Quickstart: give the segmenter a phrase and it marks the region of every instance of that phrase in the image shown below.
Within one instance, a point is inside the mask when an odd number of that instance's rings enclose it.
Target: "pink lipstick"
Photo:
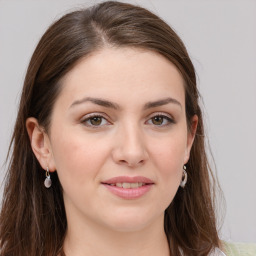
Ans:
[[[124,199],[135,199],[139,198],[144,195],[151,189],[154,184],[155,183],[151,180],[145,177],[141,176],[132,177],[126,176],[118,176],[120,177],[115,177],[102,182],[100,183],[103,185],[111,192],[116,195]]]

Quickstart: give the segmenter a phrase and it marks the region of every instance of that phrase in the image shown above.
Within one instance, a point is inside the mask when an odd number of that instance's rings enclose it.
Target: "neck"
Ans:
[[[161,255],[166,256],[170,256],[168,242],[164,231],[163,218],[158,220],[150,226],[139,230],[126,232],[122,231],[111,230],[105,227],[100,227],[93,223],[87,223],[83,226],[68,225],[67,234],[64,243],[65,256],[80,256],[89,255],[96,256],[100,255],[109,256],[129,256],[127,255],[146,256]]]

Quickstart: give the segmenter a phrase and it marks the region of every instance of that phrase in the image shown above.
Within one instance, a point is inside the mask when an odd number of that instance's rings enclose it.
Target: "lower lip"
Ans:
[[[153,184],[149,184],[136,188],[132,188],[126,189],[121,187],[113,186],[107,184],[103,184],[109,191],[118,196],[121,198],[126,199],[136,199],[141,197],[144,195],[152,188]]]

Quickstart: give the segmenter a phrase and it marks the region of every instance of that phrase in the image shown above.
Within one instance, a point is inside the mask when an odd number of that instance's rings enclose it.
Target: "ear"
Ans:
[[[188,161],[190,156],[190,152],[193,144],[196,133],[198,122],[198,116],[196,115],[195,114],[192,118],[191,122],[191,126],[188,132],[187,140],[187,144],[186,149],[184,163],[185,165]]]
[[[32,149],[35,155],[41,166],[45,171],[48,167],[51,172],[55,171],[55,166],[54,159],[52,153],[50,141],[48,136],[44,129],[40,127],[36,118],[31,117],[26,120],[26,126],[27,130],[30,140]]]

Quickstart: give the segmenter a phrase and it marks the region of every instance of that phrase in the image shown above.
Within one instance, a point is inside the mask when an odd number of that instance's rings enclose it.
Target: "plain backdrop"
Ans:
[[[182,0],[139,0],[135,1],[125,1],[138,4],[148,8],[160,16],[172,26],[185,43],[197,71],[199,88],[202,95],[208,136],[216,163],[218,176],[226,199],[226,212],[221,233],[222,238],[229,241],[256,242],[256,169],[255,165],[256,151],[256,0]],[[39,39],[50,24],[68,11],[87,6],[100,1],[58,0],[0,0],[0,155],[1,177],[3,177],[6,169],[3,165],[7,151],[16,115],[17,107],[28,62]]]

